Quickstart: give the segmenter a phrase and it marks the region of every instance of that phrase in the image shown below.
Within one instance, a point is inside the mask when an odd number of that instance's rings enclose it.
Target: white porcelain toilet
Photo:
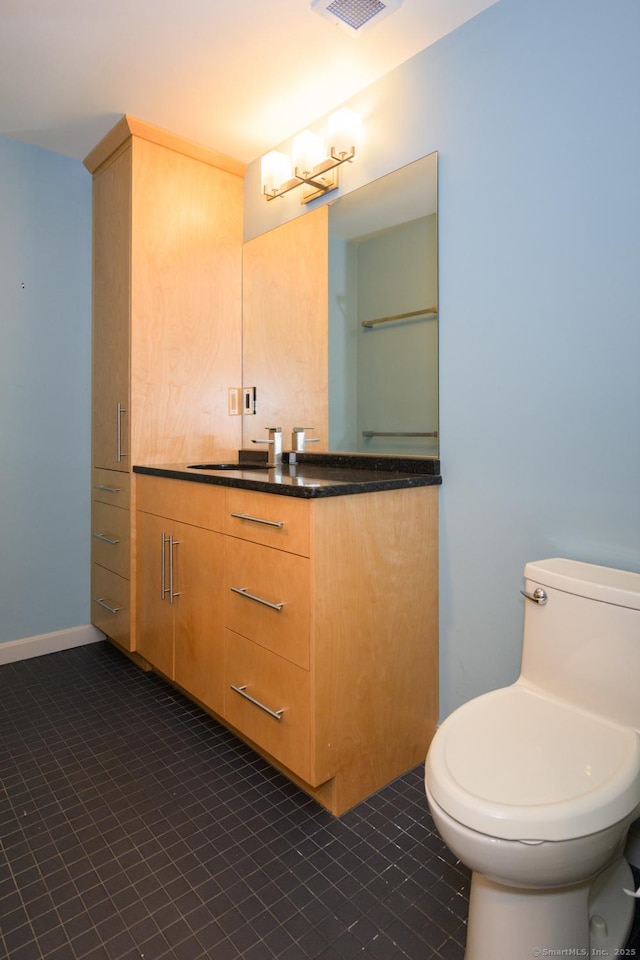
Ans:
[[[426,793],[433,821],[452,852],[472,870],[465,960],[528,960],[543,956],[619,957],[629,935],[635,905],[633,876],[623,854],[628,827],[640,813],[640,574],[558,558],[525,565],[525,613],[521,675],[515,684],[470,701],[451,714],[438,729],[428,753],[425,768]]]

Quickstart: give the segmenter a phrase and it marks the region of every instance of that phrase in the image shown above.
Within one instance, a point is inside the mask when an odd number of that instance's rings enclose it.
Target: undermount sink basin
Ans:
[[[220,471],[225,470],[268,470],[269,466],[265,463],[239,462],[227,462],[223,463],[209,463],[189,465],[187,469],[208,470],[216,470]]]

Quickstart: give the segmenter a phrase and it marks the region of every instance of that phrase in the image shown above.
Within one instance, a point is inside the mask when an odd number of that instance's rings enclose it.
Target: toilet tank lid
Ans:
[[[633,572],[562,558],[552,558],[527,563],[524,572],[525,578],[545,586],[583,597],[630,608],[640,610],[640,573]]]

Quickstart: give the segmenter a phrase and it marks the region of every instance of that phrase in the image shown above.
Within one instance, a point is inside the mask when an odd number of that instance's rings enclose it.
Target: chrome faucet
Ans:
[[[281,466],[282,462],[282,427],[268,427],[269,439],[265,440],[252,440],[252,442],[257,444],[261,443],[265,443],[269,445],[269,449],[267,457],[267,462],[268,466],[273,467]]]
[[[306,431],[314,428],[312,427],[294,427],[292,433],[291,446],[293,452],[304,452],[306,443],[319,442],[319,438],[312,438],[306,437]]]
[[[291,442],[291,452],[289,456],[289,463],[293,465],[296,461],[296,454],[305,451],[305,444],[308,443],[319,442],[319,438],[312,438],[306,437],[306,431],[314,428],[312,427],[294,427],[292,431]]]

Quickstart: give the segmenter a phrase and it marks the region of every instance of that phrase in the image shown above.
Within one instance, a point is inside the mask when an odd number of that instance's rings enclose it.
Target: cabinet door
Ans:
[[[170,680],[174,678],[173,605],[170,601],[170,544],[165,540],[171,533],[172,521],[138,511],[137,523],[137,651]]]
[[[235,456],[241,444],[241,416],[228,416],[228,388],[241,384],[241,362],[242,178],[141,138],[133,138],[131,333],[132,378],[131,387],[135,415],[131,422],[131,445],[134,462],[201,462],[217,450],[220,457]]]
[[[174,675],[176,682],[198,700],[220,714],[223,708],[223,582],[224,538],[222,534],[176,522],[171,529],[174,540],[173,581],[175,596],[173,602],[175,633]]]
[[[129,384],[130,213],[131,203],[130,150],[126,150],[93,178],[93,273],[92,422],[93,466],[122,471],[129,471],[129,425],[130,419]]]

